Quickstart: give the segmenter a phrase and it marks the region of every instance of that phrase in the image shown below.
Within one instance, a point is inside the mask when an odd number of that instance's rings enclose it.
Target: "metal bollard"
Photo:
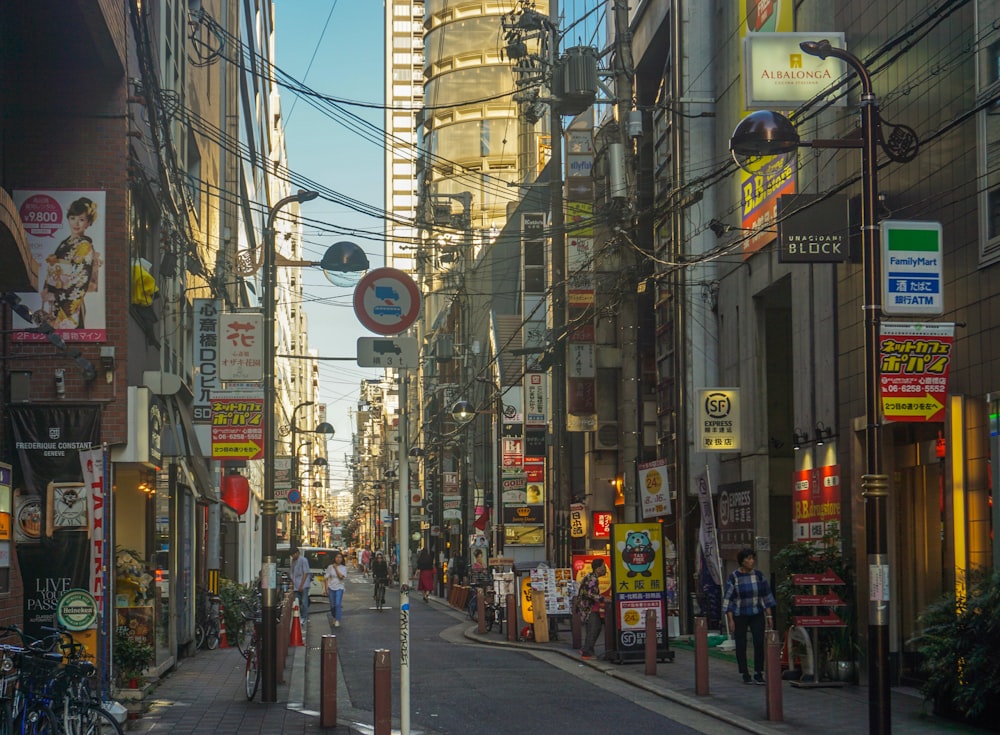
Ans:
[[[657,639],[656,612],[653,610],[647,610],[645,614],[645,642],[644,646],[645,662],[645,674],[648,676],[655,676],[657,672]]]
[[[516,642],[518,638],[517,619],[517,610],[516,599],[513,594],[506,594],[506,618],[508,626],[507,633],[507,640],[511,642]]]
[[[767,720],[772,721],[783,721],[781,658],[781,644],[778,632],[774,630],[767,630],[765,634],[766,643],[765,648],[766,653],[765,662],[767,703]]]
[[[611,601],[605,600],[604,605],[603,628],[605,647],[605,659],[610,653],[617,652],[617,632],[613,624],[614,620],[614,613]]]
[[[337,641],[335,635],[326,634],[321,637],[321,654],[320,683],[321,687],[320,700],[320,727],[335,727],[337,723]]]
[[[375,649],[374,654],[374,735],[391,735],[391,684],[390,651],[386,649]]]
[[[695,667],[695,680],[696,696],[709,696],[709,680],[708,629],[707,618],[699,615],[695,620],[695,637],[694,641]]]
[[[485,589],[480,589],[477,593],[476,604],[477,612],[478,634],[486,634],[485,615]]]

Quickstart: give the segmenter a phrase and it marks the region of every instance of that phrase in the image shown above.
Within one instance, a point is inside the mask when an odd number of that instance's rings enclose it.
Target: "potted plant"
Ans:
[[[956,717],[981,726],[993,727],[1000,716],[1000,708],[995,693],[1000,690],[1000,615],[1000,573],[971,572],[966,574],[962,588],[964,595],[957,597],[954,590],[929,605],[918,618],[923,631],[914,640],[923,660],[921,664],[928,677],[921,690],[924,695],[933,700],[936,713]]]
[[[153,647],[142,641],[120,633],[116,638],[113,649],[112,658],[115,669],[116,677],[119,686],[133,688],[138,688],[138,683],[142,676],[145,669],[155,662],[155,652]]]
[[[777,578],[775,589],[779,619],[790,625],[794,614],[807,614],[810,610],[798,608],[794,605],[794,595],[812,592],[794,583],[793,574],[821,573],[831,570],[846,584],[825,588],[821,591],[837,594],[845,604],[830,609],[845,622],[844,627],[819,628],[812,638],[816,645],[817,673],[823,672],[828,679],[840,681],[855,681],[859,648],[856,636],[855,590],[853,568],[843,554],[840,532],[837,524],[832,524],[819,542],[795,542],[784,547],[773,557]]]

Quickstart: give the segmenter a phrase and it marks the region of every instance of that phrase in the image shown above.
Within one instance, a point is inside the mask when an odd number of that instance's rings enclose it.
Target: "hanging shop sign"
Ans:
[[[792,109],[824,95],[827,105],[846,106],[847,99],[834,83],[846,74],[846,65],[844,61],[831,56],[824,59],[803,52],[798,44],[804,41],[828,40],[834,48],[842,49],[846,47],[844,32],[819,31],[811,32],[747,33],[743,40],[743,83],[747,109]],[[757,3],[758,8],[766,3]]]
[[[880,389],[882,409],[885,421],[923,422],[939,422],[944,420],[949,371],[954,337],[954,323],[927,324],[882,322],[880,326]]]
[[[669,484],[667,476],[666,460],[662,459],[638,464],[640,499],[643,519],[671,514]]]
[[[262,382],[264,378],[263,369],[264,356],[263,347],[264,338],[263,315],[256,311],[248,312],[228,312],[223,314],[219,322],[219,377],[224,382]]]
[[[903,221],[883,220],[880,225],[883,273],[882,284],[882,312],[887,315],[910,316],[936,316],[944,313],[943,288],[942,225],[937,222]]]
[[[722,484],[718,486],[717,510],[716,517],[719,551],[722,558],[735,561],[739,550],[749,547],[754,549],[755,521],[754,481],[741,481],[741,482]]]
[[[816,263],[845,262],[849,255],[849,234],[846,226],[848,207],[847,197],[841,195],[829,196],[807,194],[783,195],[777,202],[779,245],[778,256],[779,262]]]
[[[737,451],[741,448],[740,435],[740,394],[739,389],[724,388],[700,389],[697,420],[700,437],[699,445],[702,451]]]
[[[193,300],[194,323],[193,328],[194,359],[195,363],[193,393],[193,419],[195,423],[209,423],[211,419],[211,393],[220,389],[219,363],[218,327],[222,312],[222,301],[218,299],[207,299],[201,298]]]
[[[262,393],[218,393],[213,395],[211,399],[212,420],[211,424],[211,450],[213,459],[261,459],[264,455],[264,443],[263,424],[264,398]]]
[[[570,505],[569,519],[570,529],[570,534],[572,538],[585,538],[588,533],[588,525],[585,505],[581,503],[574,503]]]

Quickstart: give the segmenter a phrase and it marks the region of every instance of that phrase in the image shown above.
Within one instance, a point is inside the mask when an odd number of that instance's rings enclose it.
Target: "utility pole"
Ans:
[[[634,281],[638,265],[637,253],[632,245],[626,244],[619,249],[623,282],[627,289],[623,294],[617,320],[622,361],[619,408],[620,455],[622,466],[625,523],[638,521],[638,465],[642,448],[642,422],[640,396],[640,374],[638,340],[638,300],[637,285]],[[613,200],[621,200],[619,210],[625,235],[634,241],[632,221],[633,205],[636,200],[636,157],[629,128],[630,114],[633,107],[632,49],[627,0],[614,0],[614,53],[613,62],[616,118],[618,125],[622,155],[609,155],[611,182],[609,193]],[[623,181],[617,178],[620,173],[624,175]],[[621,165],[621,170],[616,172],[616,165]],[[612,142],[609,153],[616,147]]]
[[[550,499],[549,519],[551,526],[548,558],[558,567],[569,567],[568,528],[569,500],[571,496],[572,464],[567,425],[566,314],[567,305],[565,216],[563,209],[562,142],[563,132],[557,100],[550,105],[551,149],[549,184],[550,188],[552,245],[551,251],[552,279],[552,330],[555,337],[553,348],[554,358],[551,370],[552,382],[552,417],[553,465],[548,476],[553,477],[554,497]],[[558,59],[558,42],[559,0],[550,0],[550,16],[553,32],[550,48],[553,62]]]

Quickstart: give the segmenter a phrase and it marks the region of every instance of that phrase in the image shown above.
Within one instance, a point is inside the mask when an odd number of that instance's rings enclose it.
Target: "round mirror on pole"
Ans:
[[[342,287],[352,287],[357,285],[363,273],[368,270],[370,266],[367,256],[360,246],[348,241],[340,241],[335,243],[328,248],[319,264],[330,284]]]
[[[733,159],[741,169],[750,174],[768,179],[780,175],[788,169],[800,144],[800,138],[794,125],[784,116],[776,112],[768,110],[759,110],[748,115],[739,122],[730,139],[730,149]]]
[[[468,400],[458,400],[451,409],[451,414],[455,421],[462,425],[466,424],[474,418],[476,412],[474,407]]]

